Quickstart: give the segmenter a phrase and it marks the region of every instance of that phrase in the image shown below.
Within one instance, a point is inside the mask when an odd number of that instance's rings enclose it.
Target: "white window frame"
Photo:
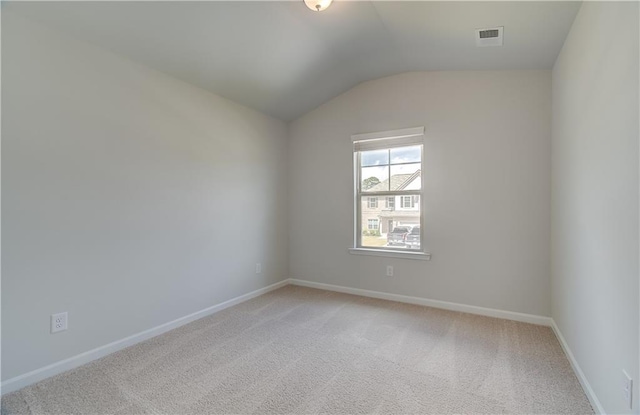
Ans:
[[[406,129],[364,134],[357,134],[352,136],[353,148],[354,194],[354,246],[348,250],[354,254],[372,255],[413,259],[430,260],[431,254],[426,251],[425,234],[425,207],[424,189],[425,185],[424,152],[424,126]],[[420,233],[421,247],[419,251],[393,247],[362,247],[362,197],[387,197],[400,195],[420,196]],[[361,188],[361,173],[360,162],[361,152],[365,151],[398,147],[414,146],[421,145],[421,185],[419,190],[402,190],[370,192],[363,192]]]
[[[379,198],[376,196],[370,196],[367,200],[367,208],[370,209],[378,209]],[[374,203],[371,202],[373,201]]]
[[[375,218],[373,218],[367,220],[367,229],[370,230],[378,230],[379,228],[379,219]],[[372,221],[375,225],[373,228],[372,225]]]

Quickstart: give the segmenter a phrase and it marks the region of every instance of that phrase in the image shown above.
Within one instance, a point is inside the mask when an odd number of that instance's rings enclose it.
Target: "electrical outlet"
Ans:
[[[633,399],[633,381],[626,371],[623,369],[623,395],[627,404],[629,409],[632,409]]]
[[[386,269],[386,276],[388,277],[392,277],[394,272],[393,267],[393,266],[388,265]]]
[[[62,331],[67,330],[68,326],[68,315],[66,311],[62,313],[54,314],[51,315],[51,333],[54,333]]]
[[[261,263],[256,263],[255,270],[256,274],[258,274],[262,273],[262,267]]]

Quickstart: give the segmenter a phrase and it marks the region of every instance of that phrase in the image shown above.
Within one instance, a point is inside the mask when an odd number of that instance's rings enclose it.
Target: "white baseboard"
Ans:
[[[31,384],[55,375],[75,368],[87,363],[151,338],[196,320],[251,299],[289,284],[289,280],[284,280],[279,282],[237,297],[147,330],[138,333],[72,357],[12,378],[1,383],[0,388],[2,394],[13,392]]]
[[[474,314],[529,323],[551,327],[559,342],[586,394],[594,410],[600,414],[606,414],[598,399],[577,362],[553,318],[515,312],[494,309],[436,300],[368,290],[296,279],[290,279],[289,284],[362,296],[394,301]]]
[[[417,297],[381,292],[349,287],[320,283],[296,279],[289,279],[290,284],[332,291],[400,302],[425,306],[492,317],[511,320],[545,326],[551,326],[552,321],[550,317],[541,316],[516,312],[488,308]]]
[[[590,385],[586,377],[580,367],[559,328],[553,319],[551,327],[559,341],[563,350],[569,361],[577,378],[581,384],[583,389],[593,408],[596,413],[604,415],[606,413],[599,400]]]
[[[207,308],[156,327],[138,333],[125,338],[7,380],[1,383],[0,390],[2,394],[13,392],[31,384],[90,362],[204,317],[251,299],[289,284],[381,299],[425,306],[486,316],[523,322],[551,327],[559,341],[594,410],[601,414],[606,414],[598,399],[578,364],[553,318],[547,317],[442,301],[335,285],[314,282],[296,279],[287,279]]]

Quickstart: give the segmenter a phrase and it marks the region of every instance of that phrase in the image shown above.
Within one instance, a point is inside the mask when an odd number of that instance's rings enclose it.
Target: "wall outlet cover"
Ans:
[[[68,326],[68,315],[67,311],[62,313],[52,314],[51,317],[51,333],[54,333],[62,331],[67,330]]]

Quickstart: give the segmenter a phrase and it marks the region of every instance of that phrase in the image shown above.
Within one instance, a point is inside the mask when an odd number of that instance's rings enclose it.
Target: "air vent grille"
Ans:
[[[484,28],[475,30],[476,40],[476,45],[480,47],[491,46],[503,46],[503,31],[504,27],[494,27],[492,28]]]
[[[482,30],[479,32],[479,36],[481,39],[490,38],[495,38],[499,36],[499,30],[497,29],[491,29],[487,30]]]

